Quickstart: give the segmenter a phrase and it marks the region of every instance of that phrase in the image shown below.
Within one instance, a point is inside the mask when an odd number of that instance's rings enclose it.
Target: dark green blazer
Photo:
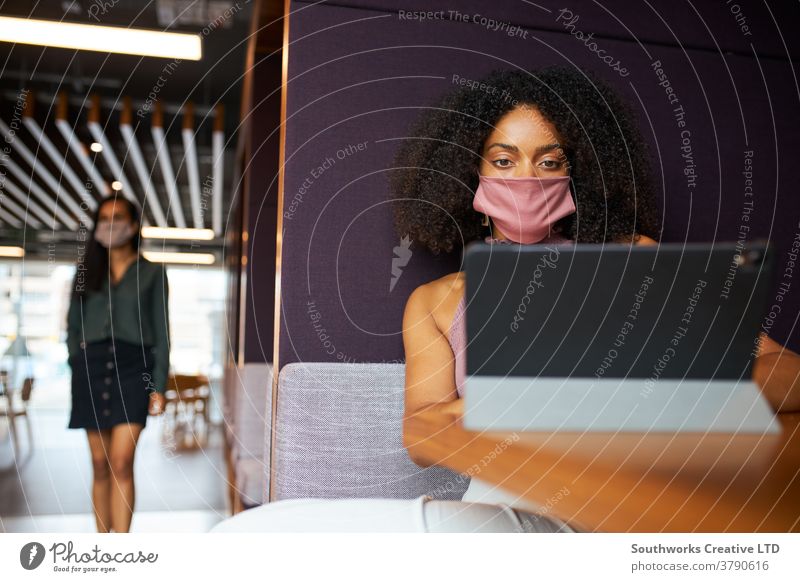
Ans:
[[[116,285],[111,285],[107,279],[98,292],[87,292],[84,296],[73,295],[68,312],[67,331],[67,342],[70,361],[80,355],[82,344],[113,338],[150,347],[153,355],[153,388],[161,393],[165,392],[169,366],[169,339],[168,284],[165,268],[160,264],[152,263],[141,257],[133,262]]]

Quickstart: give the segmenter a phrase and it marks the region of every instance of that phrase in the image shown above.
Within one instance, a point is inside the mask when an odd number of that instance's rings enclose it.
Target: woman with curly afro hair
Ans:
[[[522,71],[496,71],[481,81],[478,88],[463,87],[445,97],[441,105],[426,111],[397,155],[392,183],[397,231],[434,252],[449,252],[490,233],[481,216],[472,206],[480,175],[509,177],[569,175],[577,212],[558,221],[554,230],[573,241],[590,243],[634,241],[643,235],[657,239],[658,227],[647,152],[626,104],[606,85],[582,73],[560,68],[552,68],[533,73]],[[512,141],[516,136],[537,147],[555,145],[559,148],[542,152],[536,160]],[[513,146],[507,149],[494,144]]]
[[[653,244],[658,230],[646,150],[628,109],[609,87],[581,72],[555,68],[535,72],[497,71],[446,96],[439,106],[426,110],[398,153],[392,185],[397,232],[436,253],[458,250],[473,240],[525,243],[618,242]],[[417,288],[408,299],[403,320],[403,336],[406,358],[405,419],[423,410],[458,416],[462,415],[466,338],[465,327],[464,272],[456,272]],[[514,502],[472,480],[464,500]],[[414,461],[424,466],[426,462],[411,455]]]
[[[552,68],[539,71],[496,71],[479,82],[472,82],[446,96],[439,106],[426,110],[397,155],[392,185],[396,227],[400,236],[406,236],[435,253],[458,251],[471,241],[562,244],[595,243],[656,244],[660,229],[650,176],[648,154],[628,108],[610,87],[580,71]],[[462,390],[465,372],[464,272],[456,272],[418,287],[408,299],[403,320],[403,338],[406,358],[405,419],[423,410],[459,417],[463,412]],[[797,388],[787,389],[788,375],[800,373],[800,358],[764,335],[754,374],[776,411],[800,406]],[[484,490],[474,478],[464,499],[512,503],[501,492]],[[767,366],[764,358],[777,356],[785,358],[780,367]],[[413,458],[421,466],[429,463]]]

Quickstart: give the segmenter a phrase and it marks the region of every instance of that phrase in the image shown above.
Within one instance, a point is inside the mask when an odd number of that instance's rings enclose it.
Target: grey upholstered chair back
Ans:
[[[402,443],[404,364],[293,363],[282,367],[278,379],[277,410],[274,455],[274,500],[298,498],[413,498],[426,494],[445,499],[461,499],[469,480],[440,467],[421,468],[411,461]]]

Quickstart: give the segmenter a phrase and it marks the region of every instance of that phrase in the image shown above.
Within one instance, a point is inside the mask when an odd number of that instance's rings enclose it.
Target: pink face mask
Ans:
[[[99,220],[96,226],[94,238],[104,247],[109,248],[116,248],[125,244],[133,238],[135,231],[133,227],[130,223],[121,221]]]
[[[480,182],[473,201],[473,209],[490,216],[498,230],[511,241],[523,244],[537,243],[552,234],[552,225],[559,220],[575,212],[576,208],[570,190],[570,176],[547,178],[505,178],[480,176]]]

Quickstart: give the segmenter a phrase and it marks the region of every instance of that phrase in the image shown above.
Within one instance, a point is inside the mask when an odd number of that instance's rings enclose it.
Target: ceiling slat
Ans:
[[[193,108],[191,102],[187,102],[184,107],[183,115],[182,136],[184,148],[184,158],[186,162],[191,204],[193,223],[195,228],[204,228],[203,215],[201,207],[201,198],[199,172],[199,168],[195,143],[194,129]]]
[[[22,229],[24,223],[16,217],[5,209],[1,204],[0,206],[0,219],[5,223],[7,223],[18,229]]]
[[[217,236],[222,235],[222,204],[224,169],[224,104],[218,103],[215,109],[214,129],[212,135],[213,178],[212,189],[212,228]]]
[[[0,119],[0,131],[12,145],[33,170],[36,173],[43,179],[56,197],[53,202],[63,203],[74,215],[78,217],[88,225],[92,225],[92,219],[87,214],[60,185],[53,175],[45,168],[44,164],[40,163],[28,148],[18,139],[14,139],[14,135],[10,131],[8,126]],[[77,229],[77,225],[74,220],[69,219],[75,226]],[[31,185],[33,184],[32,177],[29,177]],[[56,204],[56,208],[59,209],[60,204]],[[62,222],[66,222],[62,216]]]
[[[49,212],[56,217],[66,226],[71,230],[77,230],[78,226],[78,222],[71,218],[57,202],[56,198],[49,195],[35,182],[30,174],[26,174],[18,164],[13,159],[7,159],[5,163],[8,168],[11,172],[20,182],[25,189],[26,184],[29,192],[33,193]]]
[[[122,185],[122,192],[125,197],[139,205],[139,202],[134,195],[134,191],[102,127],[99,122],[100,112],[99,97],[95,95],[92,98],[92,106],[90,113],[88,124],[88,128],[92,136],[102,147],[102,154],[114,175],[115,179],[119,181]],[[142,220],[143,225],[148,224],[146,219],[143,215]]]
[[[67,143],[68,147],[73,153],[78,160],[84,170],[90,177],[102,196],[106,196],[111,193],[110,186],[105,182],[97,169],[85,150],[81,147],[81,143],[74,131],[68,120],[68,98],[66,92],[61,92],[58,97],[58,102],[55,125],[58,129]]]
[[[165,187],[168,194],[170,204],[169,209],[174,217],[175,225],[180,228],[186,228],[186,222],[184,216],[180,198],[170,156],[169,149],[163,129],[163,117],[159,102],[156,101],[152,118],[151,132],[156,151],[156,157],[159,163],[160,168]]]
[[[36,229],[40,228],[42,224],[23,208],[8,196],[0,193],[0,208],[11,211],[30,226]]]
[[[4,181],[4,189],[14,195],[19,203],[26,205],[29,212],[36,215],[46,225],[53,230],[57,229],[58,224],[53,215],[48,213],[34,200],[29,196],[20,188],[6,177]]]
[[[66,157],[55,146],[33,117],[33,106],[32,93],[28,91],[26,99],[26,107],[22,117],[23,123],[36,141],[50,158],[66,180],[72,187],[79,200],[86,204],[90,211],[94,211],[97,207],[97,203],[94,197],[86,188],[67,162]]]
[[[149,173],[131,123],[132,119],[131,110],[131,102],[129,97],[125,97],[120,126],[120,130],[123,136],[140,183],[144,190],[147,203],[155,219],[158,226],[163,227],[168,226],[166,218],[164,214],[155,189],[150,178],[150,173]]]

